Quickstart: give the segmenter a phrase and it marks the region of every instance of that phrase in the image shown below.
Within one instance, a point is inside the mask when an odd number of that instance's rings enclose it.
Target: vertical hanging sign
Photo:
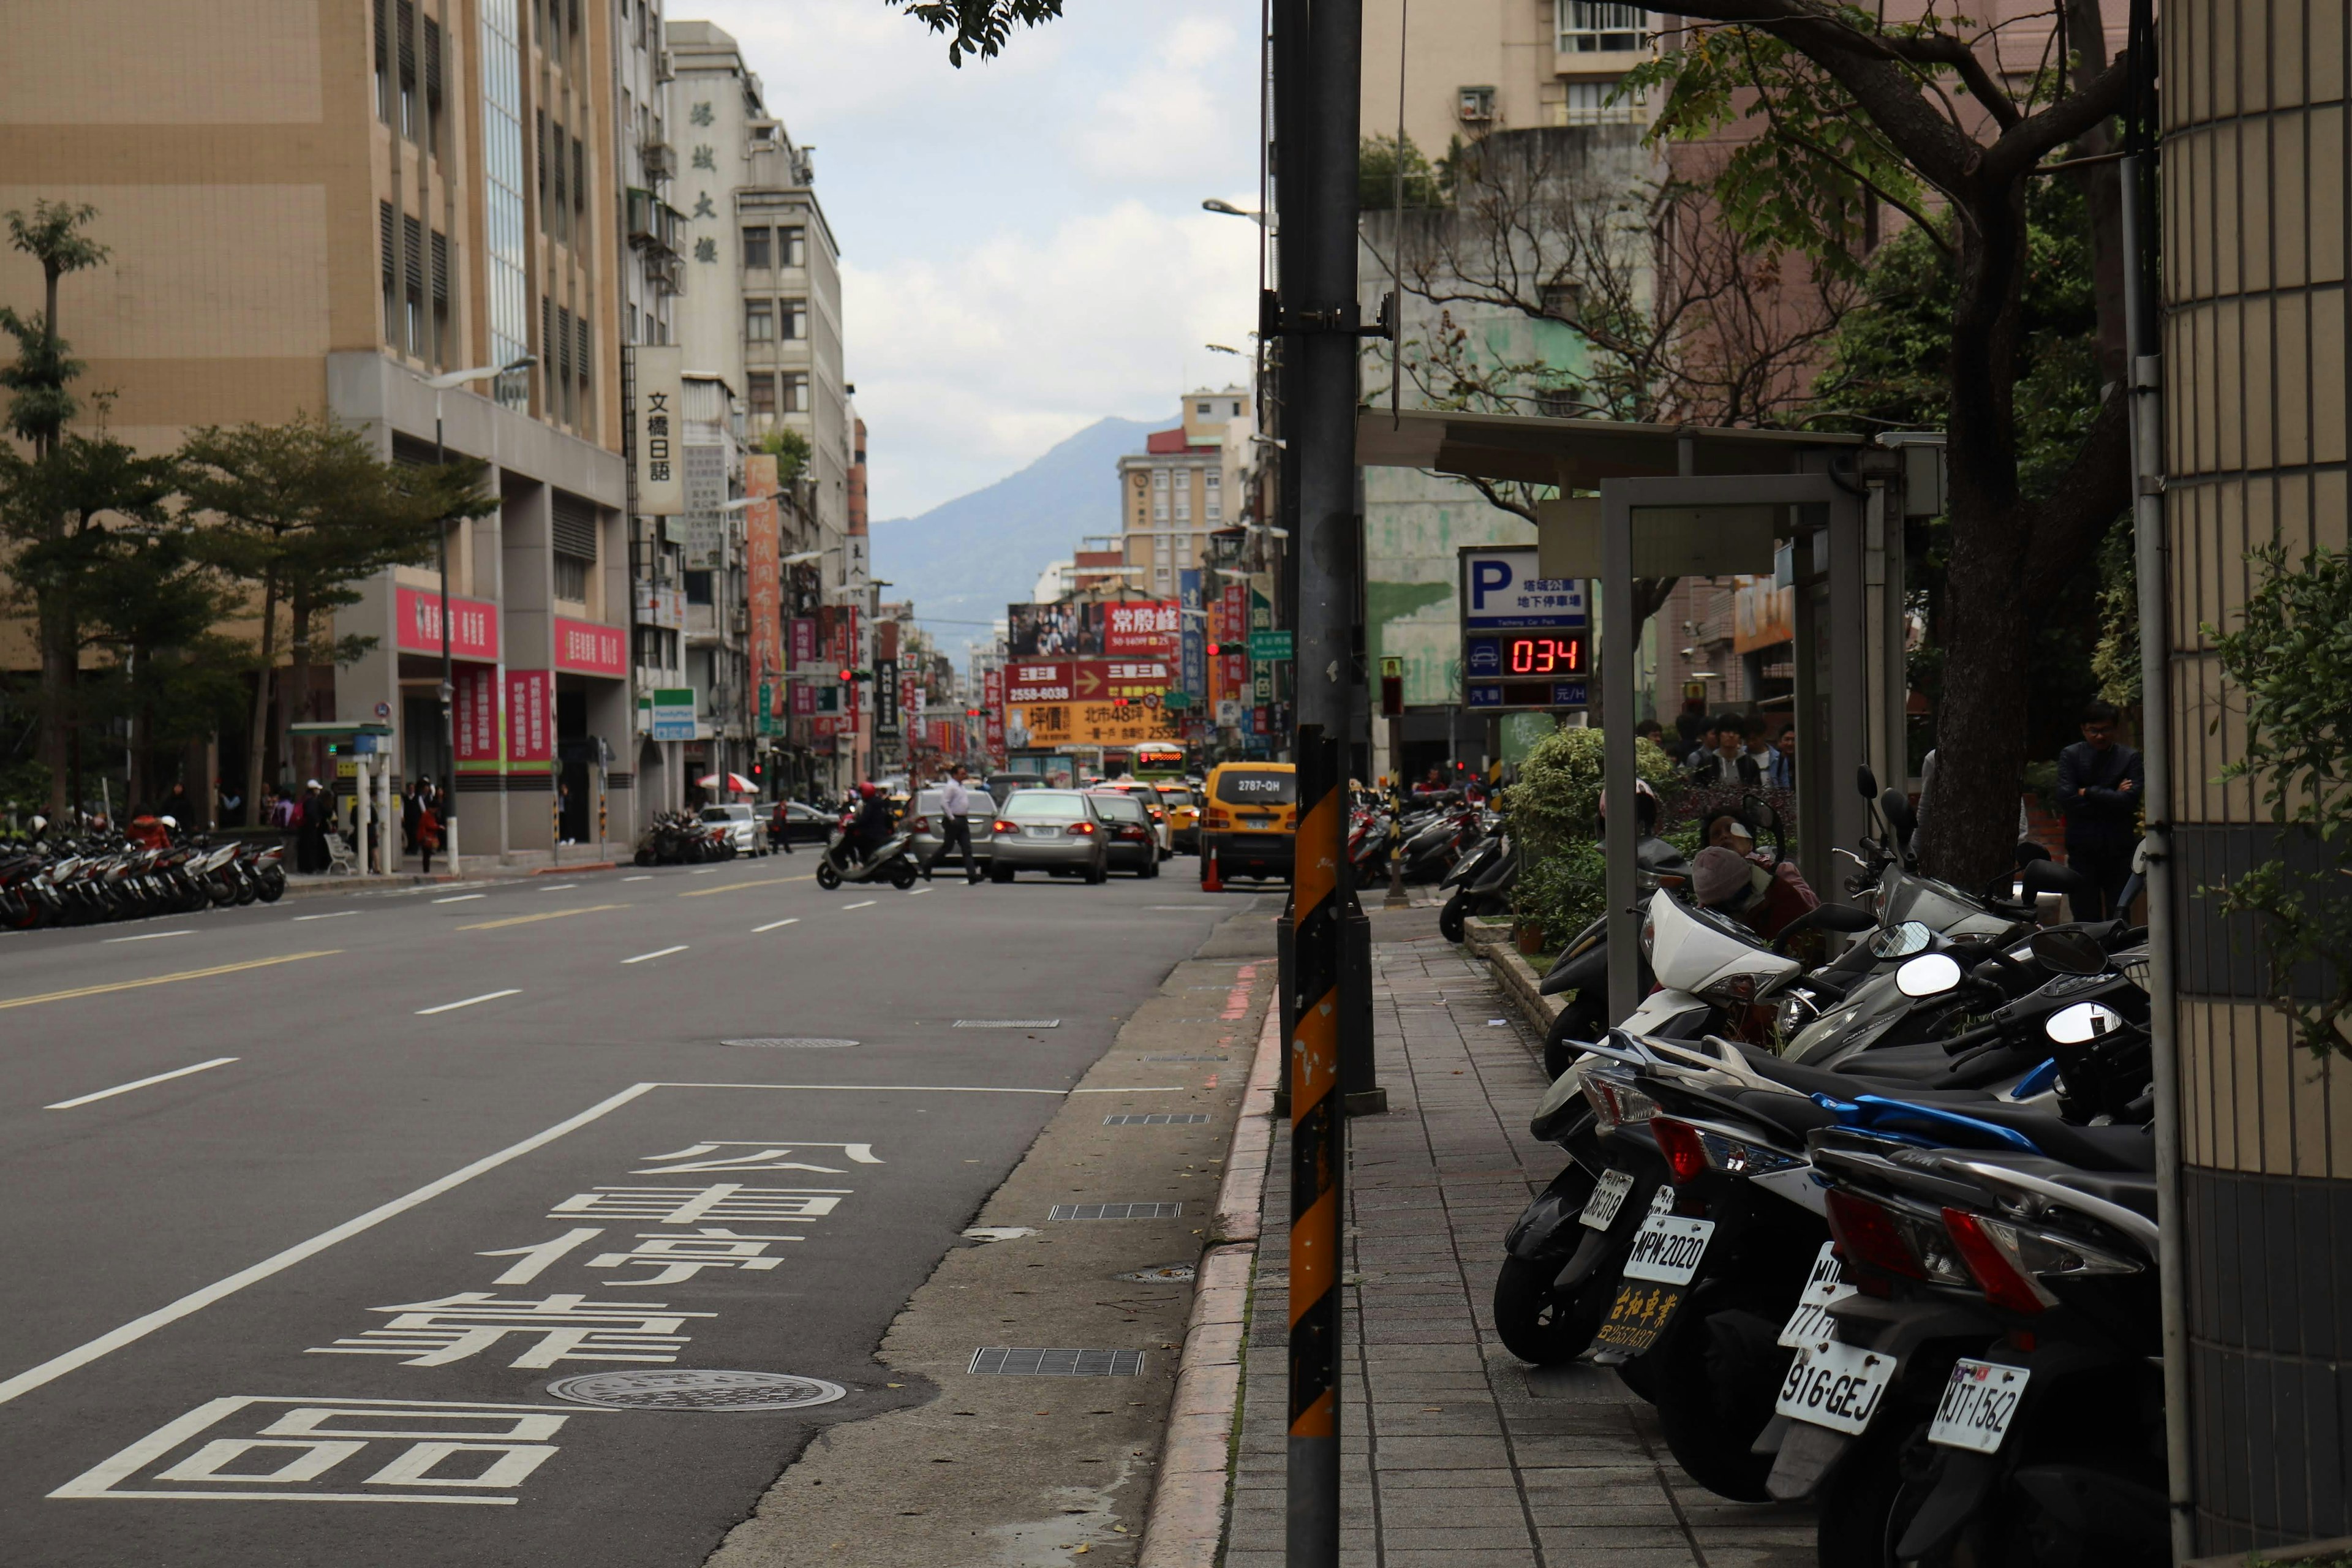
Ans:
[[[635,487],[635,511],[641,516],[673,516],[684,511],[683,468],[681,445],[683,350],[682,346],[636,346],[628,351],[634,355]]]
[[[1208,697],[1206,653],[1206,631],[1202,586],[1202,574],[1198,568],[1187,568],[1180,572],[1180,617],[1181,683],[1183,689],[1192,694],[1196,702],[1205,702]]]
[[[772,732],[772,721],[782,715],[784,661],[782,593],[777,459],[771,454],[753,454],[745,459],[746,489],[754,500],[745,512],[747,588],[751,678],[768,692],[758,717],[762,733]]]

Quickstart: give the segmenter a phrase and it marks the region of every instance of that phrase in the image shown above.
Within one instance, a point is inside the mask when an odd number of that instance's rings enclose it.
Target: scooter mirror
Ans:
[[[2104,973],[2108,966],[2107,955],[2098,940],[2079,929],[2062,929],[2035,931],[2029,943],[2033,957],[2043,968],[2058,974],[2094,975]]]
[[[2045,1035],[2054,1045],[2088,1045],[2125,1027],[2121,1016],[2112,1008],[2097,1002],[2083,1002],[2067,1006],[2050,1016],[2045,1023]]]
[[[1867,801],[1874,801],[1879,795],[1879,787],[1874,772],[1868,764],[1863,764],[1857,767],[1857,784],[1860,795]]]
[[[1918,999],[1943,994],[1957,988],[1962,977],[1961,966],[1947,953],[1924,953],[1905,963],[1896,973],[1897,986],[1905,996]]]
[[[1750,794],[1743,798],[1740,815],[1747,824],[1759,833],[1778,832],[1780,822],[1777,811],[1759,795]]]
[[[1919,921],[1907,921],[1883,931],[1870,940],[1869,948],[1872,957],[1881,960],[1905,958],[1925,952],[1931,943],[1933,934],[1930,928]]]

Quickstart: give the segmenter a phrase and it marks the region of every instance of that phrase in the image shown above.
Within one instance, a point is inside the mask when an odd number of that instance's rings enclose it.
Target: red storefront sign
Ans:
[[[553,684],[551,672],[509,670],[506,677],[509,731],[509,761],[517,763],[547,763],[554,757]]]
[[[1071,700],[1073,697],[1073,665],[1068,661],[1014,661],[1000,675],[992,673],[992,679],[1002,682],[1006,689],[991,701],[999,710],[1004,703],[1021,704]]]
[[[817,621],[808,617],[797,617],[790,620],[790,653],[793,668],[798,668],[816,662],[818,656]]]
[[[502,755],[499,679],[495,668],[467,665],[453,670],[457,751],[457,761],[462,765],[496,766]]]
[[[614,678],[625,678],[628,669],[626,636],[621,627],[557,616],[553,619],[554,665],[560,670]]]
[[[455,596],[450,598],[450,652],[453,658],[493,662],[499,656],[499,620],[496,604]],[[400,651],[437,654],[441,651],[440,598],[437,592],[402,586],[396,588],[396,647]]]
[[[816,692],[814,683],[808,680],[796,680],[790,683],[791,701],[791,713],[796,717],[811,715],[815,712]]]
[[[1005,758],[1005,671],[992,668],[984,674],[983,697],[984,753],[992,765],[1001,765]]]
[[[772,681],[784,668],[780,515],[774,498],[778,486],[776,458],[759,453],[746,458],[746,489],[758,500],[745,511],[747,592],[750,626],[749,651],[753,679]],[[782,712],[781,694],[771,690],[770,715]]]
[[[1140,655],[1176,658],[1178,651],[1178,638],[1181,626],[1181,605],[1176,601],[1108,604],[1101,606],[1104,618],[1103,652],[1108,657]]]
[[[1215,628],[1213,639],[1219,642],[1240,641],[1245,639],[1247,625],[1245,584],[1228,584],[1222,592],[1222,623]]]

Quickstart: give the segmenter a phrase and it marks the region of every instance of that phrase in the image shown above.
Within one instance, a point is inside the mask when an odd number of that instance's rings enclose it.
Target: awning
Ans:
[[[1446,473],[1595,489],[1603,479],[1681,474],[1683,447],[1687,442],[1694,460],[1690,471],[1697,476],[1796,472],[1801,453],[1864,446],[1864,437],[1835,433],[1635,424],[1601,420],[1423,411],[1386,412],[1371,408],[1360,414],[1357,458],[1360,466],[1426,468]]]

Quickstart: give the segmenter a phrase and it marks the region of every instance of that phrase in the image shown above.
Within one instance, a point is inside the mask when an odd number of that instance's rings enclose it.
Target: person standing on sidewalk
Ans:
[[[2116,898],[2129,876],[2144,784],[2142,758],[2137,751],[2117,742],[2118,710],[2102,700],[2085,707],[2082,727],[2083,740],[2063,749],[2057,761],[2057,801],[2065,817],[2065,845],[2068,861],[2097,888],[2107,917],[2120,915]],[[2078,918],[2098,919],[2100,914],[2078,911]]]
[[[924,879],[929,881],[934,868],[944,858],[951,847],[961,846],[961,857],[970,883],[978,881],[980,873],[971,837],[969,816],[972,795],[965,783],[967,768],[958,763],[940,786],[942,816],[940,847],[923,869]]]
[[[413,832],[414,841],[422,858],[422,874],[429,878],[431,874],[431,861],[435,851],[442,843],[442,829],[440,820],[432,802],[423,797],[421,790],[414,799],[416,806]]]

